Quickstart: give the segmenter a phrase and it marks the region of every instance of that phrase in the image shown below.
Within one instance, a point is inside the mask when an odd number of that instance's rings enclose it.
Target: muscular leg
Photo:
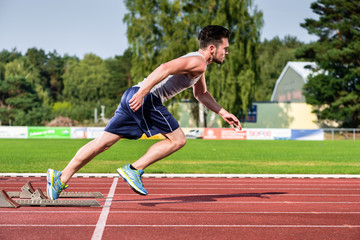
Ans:
[[[144,155],[134,163],[131,165],[137,169],[144,169],[153,163],[175,152],[181,148],[186,144],[186,139],[185,135],[180,127],[178,129],[172,132],[167,134],[162,134],[167,138],[163,140],[156,143],[152,145]]]
[[[73,158],[62,172],[60,179],[62,183],[67,183],[72,176],[79,170],[95,157],[99,154],[110,148],[114,144],[121,139],[121,136],[104,131],[101,136],[91,141],[85,145],[81,148],[79,150]]]

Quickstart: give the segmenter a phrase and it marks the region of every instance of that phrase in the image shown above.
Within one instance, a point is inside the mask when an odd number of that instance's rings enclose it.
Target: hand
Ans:
[[[227,113],[222,116],[225,121],[231,126],[234,131],[241,131],[242,129],[241,123],[240,122],[233,114]],[[234,126],[235,124],[235,128]]]
[[[142,106],[144,97],[140,94],[138,93],[140,92],[136,92],[133,96],[129,101],[129,105],[132,111],[134,112],[136,111]]]

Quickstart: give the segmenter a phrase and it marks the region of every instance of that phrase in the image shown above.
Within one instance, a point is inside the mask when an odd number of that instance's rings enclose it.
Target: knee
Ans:
[[[185,135],[184,137],[178,138],[174,143],[176,149],[180,149],[185,146],[187,141]]]

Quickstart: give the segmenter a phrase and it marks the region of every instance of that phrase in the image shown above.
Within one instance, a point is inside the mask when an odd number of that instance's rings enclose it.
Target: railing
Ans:
[[[351,140],[355,141],[356,140],[360,140],[360,129],[344,128],[324,128],[324,136],[325,140]]]

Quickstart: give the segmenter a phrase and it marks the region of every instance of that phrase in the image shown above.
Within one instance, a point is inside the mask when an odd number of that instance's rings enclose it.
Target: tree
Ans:
[[[104,60],[99,57],[92,54],[86,55],[83,60],[73,56],[66,55],[62,57],[55,51],[47,53],[43,49],[29,48],[24,57],[14,49],[11,52],[4,50],[0,52],[0,121],[5,124],[11,120],[11,124],[22,125],[38,125],[45,121],[49,120],[54,116],[64,115],[80,121],[87,120],[93,118],[93,113],[94,107],[100,108],[100,105],[106,105],[107,118],[114,112],[124,91],[128,88],[130,79],[131,57],[131,51],[127,50],[123,56],[118,56]]]
[[[0,80],[0,118],[2,122],[12,122],[13,125],[37,125],[42,124],[43,120],[48,120],[50,117],[50,109],[42,107],[41,103],[37,96],[32,84],[26,81],[26,79],[22,76],[18,76],[16,77],[9,77],[4,80]]]
[[[307,103],[315,106],[315,112],[318,116],[318,120],[333,120],[338,122],[344,127],[359,127],[360,123],[360,85],[359,81],[360,73],[360,0],[318,0],[310,5],[314,12],[319,15],[319,19],[305,19],[301,26],[307,29],[310,34],[314,34],[320,37],[318,41],[303,49],[299,53],[300,56],[314,58],[317,63],[319,68],[316,73],[309,77],[308,82],[304,87],[304,93]]]
[[[131,64],[131,53],[130,49],[127,49],[122,56],[116,56],[112,58],[105,60],[105,64],[107,71],[110,75],[108,88],[107,93],[107,97],[114,100],[115,106],[120,100],[122,95],[131,85],[131,78],[130,74]]]
[[[106,96],[106,91],[109,80],[109,75],[106,68],[104,61],[99,57],[93,54],[86,54],[81,62],[73,61],[69,62],[66,70],[63,76],[64,80],[64,91],[63,93],[65,98],[76,103],[85,101],[91,102],[95,100],[100,100]]]
[[[66,105],[70,103],[69,111],[64,116],[80,121],[91,118],[95,107],[100,108],[100,105],[104,105],[108,106],[107,111],[112,113],[117,106],[119,101],[121,92],[118,91],[122,88],[112,81],[114,80],[116,74],[108,72],[113,63],[111,60],[104,61],[99,57],[93,54],[88,54],[80,61],[76,59],[71,59],[67,62],[67,66],[64,75],[62,76],[64,83],[64,87],[62,99],[64,102],[61,104]]]
[[[5,79],[5,67],[7,63],[14,61],[14,60],[22,57],[21,53],[19,51],[18,53],[15,47],[11,52],[10,52],[6,50],[2,50],[0,53],[0,79]]]
[[[259,71],[256,60],[256,49],[259,43],[259,31],[262,24],[262,14],[255,9],[252,16],[249,12],[252,1],[248,0],[243,1],[233,0],[213,0],[209,1],[201,0],[182,1],[158,0],[151,1],[141,0],[125,0],[129,12],[124,19],[128,26],[127,35],[129,43],[133,52],[131,74],[134,82],[139,82],[160,64],[164,62],[198,49],[197,36],[202,27],[211,24],[226,26],[232,33],[230,40],[230,53],[226,61],[220,69],[217,65],[209,66],[206,77],[209,89],[222,106],[237,115],[242,109],[245,113],[254,97],[254,88]],[[191,98],[191,93],[186,91],[178,97],[185,98]]]
[[[63,79],[61,78],[64,72],[64,61],[62,57],[58,55],[56,51],[48,53],[41,49],[29,48],[26,54],[27,59],[30,65],[29,70],[29,74],[27,77],[28,81],[29,81],[35,85],[36,91],[37,93],[44,103],[50,104],[58,99],[63,89]]]
[[[63,58],[62,57],[58,55],[56,51],[47,54],[46,62],[45,63],[42,68],[44,77],[46,78],[46,84],[45,86],[48,90],[50,94],[52,101],[56,101],[60,96],[63,89],[63,81],[62,76],[64,72],[64,66],[65,62]]]
[[[270,101],[272,93],[274,89],[277,80],[288,61],[297,60],[296,53],[297,49],[305,45],[295,38],[297,37],[287,36],[282,40],[277,37],[270,40],[263,41],[258,49],[258,63],[260,67],[259,81],[256,87],[255,96],[255,100],[260,101]]]
[[[5,63],[11,62],[12,61],[18,58],[22,57],[22,54],[15,49],[17,48],[15,48],[10,52],[6,50],[5,49],[0,52],[0,62]]]
[[[4,74],[3,79],[6,79],[10,77],[16,77],[21,75],[24,76],[28,76],[29,72],[29,64],[26,58],[27,57],[19,57],[21,58],[14,59],[14,60],[7,63],[4,67]]]

